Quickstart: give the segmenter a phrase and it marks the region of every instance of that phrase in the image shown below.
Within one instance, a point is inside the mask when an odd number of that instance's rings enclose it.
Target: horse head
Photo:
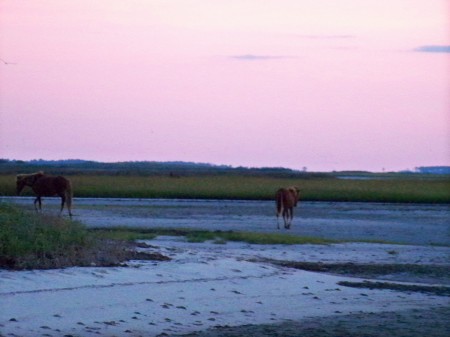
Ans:
[[[39,171],[39,172],[31,174],[18,174],[16,177],[16,189],[17,195],[19,195],[25,186],[32,186],[36,181],[38,179],[43,176],[44,176],[44,172],[43,171]]]

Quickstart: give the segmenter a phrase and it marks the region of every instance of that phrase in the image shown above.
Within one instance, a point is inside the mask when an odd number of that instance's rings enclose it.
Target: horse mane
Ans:
[[[34,173],[28,174],[18,174],[16,175],[17,179],[22,179],[33,176],[40,175],[44,175],[44,172],[43,171],[39,171]]]

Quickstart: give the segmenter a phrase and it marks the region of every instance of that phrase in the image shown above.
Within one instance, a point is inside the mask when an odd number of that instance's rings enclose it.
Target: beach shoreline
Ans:
[[[144,244],[138,251],[152,253],[158,252],[171,258],[167,261],[134,260],[121,267],[78,267],[52,270],[0,271],[0,336],[100,336],[240,336],[293,336],[304,328],[305,334],[315,331],[312,336],[323,330],[323,336],[334,336],[341,327],[350,336],[380,336],[381,326],[398,331],[391,336],[402,336],[404,329],[417,329],[417,337],[424,331],[420,326],[431,326],[434,330],[427,336],[445,336],[440,333],[449,329],[443,317],[449,313],[448,295],[411,290],[358,288],[345,286],[339,282],[381,281],[396,284],[448,287],[450,277],[446,274],[434,283],[429,279],[424,284],[413,278],[410,283],[408,273],[384,275],[378,274],[363,278],[340,274],[308,271],[272,263],[267,258],[288,261],[308,261],[320,264],[324,261],[374,265],[390,262],[445,266],[450,248],[359,243],[324,245],[255,245],[239,242],[217,244],[212,242],[190,243],[181,237],[159,237]]]

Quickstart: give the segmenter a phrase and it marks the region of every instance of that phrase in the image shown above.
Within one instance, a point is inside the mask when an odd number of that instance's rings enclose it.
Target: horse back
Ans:
[[[70,182],[65,178],[61,176],[43,176],[36,181],[33,185],[32,188],[35,193],[41,196],[51,196],[64,194],[66,190],[70,188]]]
[[[276,199],[277,209],[279,213],[283,208],[291,208],[295,206],[296,206],[297,201],[296,196],[289,188],[281,188],[277,191],[276,195]]]

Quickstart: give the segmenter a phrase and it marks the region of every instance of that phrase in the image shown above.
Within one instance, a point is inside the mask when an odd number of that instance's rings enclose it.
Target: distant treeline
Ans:
[[[203,175],[230,175],[268,176],[292,178],[299,177],[325,177],[330,176],[326,173],[310,173],[279,167],[247,168],[249,167],[234,167],[226,165],[217,165],[206,163],[201,163],[174,161],[166,162],[140,161],[133,161],[109,163],[71,159],[65,160],[33,160],[27,161],[0,159],[0,174],[32,173],[39,170],[43,170],[51,174],[58,174],[73,175],[77,174],[96,175],[113,175],[146,176],[155,176],[159,175],[168,176],[175,178],[179,177]]]
[[[435,167],[418,167],[415,172],[409,171],[382,173],[376,173],[364,171],[343,171],[326,173],[322,172],[307,172],[306,168],[300,171],[281,167],[264,167],[260,168],[246,167],[234,167],[227,165],[216,165],[208,163],[202,163],[175,161],[162,162],[150,161],[130,161],[109,163],[76,159],[58,160],[45,160],[41,159],[26,161],[18,160],[0,159],[0,174],[7,175],[21,173],[30,173],[41,170],[50,174],[73,175],[109,175],[132,176],[169,176],[174,178],[194,176],[223,175],[256,176],[282,178],[324,178],[363,179],[379,179],[420,174],[434,174],[438,175],[445,174],[450,174],[450,167],[445,166]]]

